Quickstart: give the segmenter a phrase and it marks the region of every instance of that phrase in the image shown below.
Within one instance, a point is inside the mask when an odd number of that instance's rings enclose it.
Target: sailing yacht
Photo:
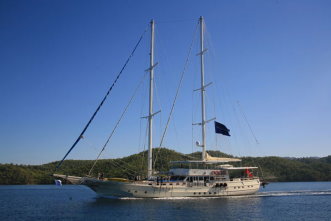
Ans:
[[[151,34],[150,61],[149,75],[150,73],[149,86],[149,115],[147,116],[148,122],[148,162],[147,179],[143,180],[130,180],[118,178],[88,177],[80,177],[57,174],[53,174],[54,177],[62,178],[74,184],[86,185],[97,193],[104,196],[121,197],[155,198],[176,197],[213,197],[243,195],[254,194],[259,190],[261,184],[259,178],[253,175],[251,171],[258,167],[236,167],[230,164],[242,161],[236,158],[214,157],[210,156],[206,150],[206,124],[215,119],[205,120],[205,90],[207,86],[204,81],[204,55],[206,51],[204,47],[204,20],[201,16],[199,19],[200,29],[200,50],[201,86],[199,90],[201,95],[201,122],[197,124],[201,126],[202,141],[196,143],[202,150],[201,160],[179,161],[175,161],[171,162],[171,168],[168,172],[166,177],[157,175],[153,173],[152,145],[153,145],[152,135],[153,117],[156,113],[153,112],[153,91],[154,69],[156,65],[154,62],[154,20],[150,22]],[[216,130],[220,130],[220,133],[227,135],[228,131],[225,126],[215,121]],[[233,171],[238,171],[242,175],[236,178],[229,175]]]

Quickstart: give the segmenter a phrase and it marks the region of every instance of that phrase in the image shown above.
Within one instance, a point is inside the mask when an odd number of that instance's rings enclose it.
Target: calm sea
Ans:
[[[61,187],[53,185],[0,186],[0,220],[131,220],[242,220],[331,220],[331,182],[295,182],[291,183],[272,183],[255,195],[240,197],[210,198],[188,198],[166,199],[112,199],[99,197],[91,190],[83,186],[65,185]]]

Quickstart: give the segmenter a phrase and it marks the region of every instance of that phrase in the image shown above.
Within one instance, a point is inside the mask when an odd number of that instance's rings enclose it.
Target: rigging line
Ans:
[[[193,38],[191,42],[189,50],[188,55],[185,62],[183,71],[182,71],[180,79],[176,92],[175,96],[171,109],[169,116],[167,120],[166,126],[162,135],[162,136],[159,147],[162,147],[163,142],[169,125],[172,114],[176,103],[179,92],[180,89],[182,84],[183,78],[187,68],[190,58],[193,45],[193,44],[195,40],[196,35],[198,28],[198,23],[194,32]],[[157,157],[160,151],[160,148],[157,153],[156,157],[154,161],[154,166],[157,159]]]
[[[238,100],[237,103],[237,104],[242,115],[250,130],[250,131],[252,134],[255,140],[256,144],[259,144],[259,142],[255,135],[255,134],[251,126],[248,121],[246,116],[242,109],[240,104]]]
[[[265,181],[265,177],[264,176],[262,167],[260,166],[259,162],[256,161],[257,164],[260,170],[261,174],[262,180]],[[253,161],[254,161],[254,160],[253,159]]]
[[[144,167],[144,162],[146,149],[146,145],[148,130],[148,126],[146,123],[145,133],[143,147],[142,155],[141,160],[141,166],[140,164],[142,171]]]
[[[116,83],[122,74],[122,73],[126,67],[130,60],[133,56],[143,37],[147,30],[147,27],[142,34],[139,39],[128,58],[127,59],[119,73],[115,79],[113,83],[108,90],[106,94],[99,105],[94,113],[74,143],[66,154],[56,167],[55,170],[55,171],[61,166],[63,162],[69,154],[81,139],[89,126],[105,101],[108,96]]]
[[[119,165],[137,174],[144,175],[144,173],[142,172],[138,172],[137,166],[132,165],[124,160],[123,160],[119,158],[117,159],[115,159],[121,162],[122,163],[127,165],[127,167],[124,166],[126,165],[120,165],[120,163],[118,163]],[[135,167],[135,169],[130,169],[130,167]]]
[[[162,111],[161,100],[159,95],[157,83],[156,81],[157,81],[157,77],[153,78],[156,79],[153,81],[154,85],[153,86],[155,90],[154,95],[155,93],[155,98],[157,99],[155,99],[159,110]],[[162,126],[162,114],[160,114],[159,121],[160,119],[159,124],[159,128],[163,127]]]
[[[190,19],[179,19],[177,20],[169,20],[159,21],[156,23],[168,23],[183,22],[191,22],[196,20]]]
[[[119,168],[123,170],[125,169],[126,170],[131,171],[131,175],[137,174],[142,175],[142,172],[139,172],[133,169],[130,169],[129,166],[134,167],[125,161],[121,159],[114,159],[110,162],[112,163]],[[125,164],[129,165],[127,166],[123,165]],[[119,161],[121,162],[116,162]]]
[[[130,167],[134,167],[134,166],[124,160],[123,160],[119,158],[117,159],[115,159],[115,161],[119,161],[123,163],[123,164],[127,164],[129,166],[127,167],[123,166],[125,165],[119,165],[121,164],[116,162],[118,165],[128,170],[130,170],[135,173],[140,175],[144,175],[143,172],[139,172],[136,170],[128,168]],[[147,135],[147,131],[148,127],[146,127],[146,133]],[[145,152],[144,150],[143,154],[144,156],[144,152]],[[135,169],[137,169],[136,167]]]
[[[121,161],[119,162],[114,161],[114,163],[115,163],[120,167],[121,167],[126,170],[131,172],[129,173],[132,175],[133,175],[137,174],[142,175],[142,173],[130,168],[131,167],[127,167],[130,166],[132,167],[133,166],[121,159],[117,159],[117,160]],[[129,166],[126,166],[123,164],[127,164]]]
[[[128,109],[128,108],[134,99],[135,95],[136,97],[137,92],[144,80],[147,74],[147,72],[145,72],[142,79],[139,83],[137,87],[135,88],[134,92],[125,108],[122,113],[119,119],[115,125],[107,140],[103,146],[103,147],[99,153],[93,165],[90,170],[88,175],[90,175],[93,169],[100,157],[102,153],[105,149],[114,133],[117,128],[119,124],[123,118]]]
[[[185,157],[195,160],[200,159],[198,157],[190,156],[188,155],[190,154],[184,154]],[[192,151],[192,153],[193,153],[193,152]]]
[[[195,111],[194,104],[194,93],[192,89],[191,96],[191,111],[192,109],[191,114],[191,151],[193,154],[194,150],[194,141],[193,141],[195,136],[195,132],[194,128],[193,123],[195,120],[195,116],[194,109]],[[192,81],[192,88],[194,88],[194,81]]]
[[[123,165],[122,165],[114,160],[111,162],[109,163],[111,163],[116,167],[121,170],[128,173],[128,174],[133,175],[139,174],[141,173],[136,173],[138,172],[130,169],[131,168],[126,167]]]
[[[140,118],[140,125],[139,138],[138,153],[140,149],[139,149],[142,145],[145,151],[147,132],[147,125],[146,127],[144,137],[142,138],[143,134],[142,136],[142,122],[146,122],[145,121],[145,120],[143,121],[143,118]],[[143,102],[141,103],[140,112],[140,116],[143,116],[143,111],[145,106],[145,102]],[[147,95],[146,90],[143,90],[143,92],[141,96],[141,100],[143,101],[147,100],[142,98],[145,98]],[[143,87],[144,88],[148,88],[146,87],[145,87],[145,83]],[[145,126],[144,127],[145,129]]]
[[[194,139],[197,135],[197,131],[195,128],[194,123],[196,122],[196,118],[198,107],[198,103],[196,97],[197,96],[194,90],[196,87],[197,82],[196,84],[198,78],[196,74],[193,74],[193,78],[191,88],[192,86],[191,99],[191,105],[192,112],[191,110],[192,118],[191,126],[192,130],[192,136],[191,140],[192,148],[192,153],[193,153],[197,146],[195,144]],[[193,68],[194,70],[198,70],[199,68],[198,64],[196,62]],[[195,49],[196,51],[200,51],[199,45],[197,44],[196,43]],[[199,149],[200,151],[200,148]]]

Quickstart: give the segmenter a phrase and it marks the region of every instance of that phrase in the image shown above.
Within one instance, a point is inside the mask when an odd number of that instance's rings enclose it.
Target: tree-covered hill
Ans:
[[[293,158],[271,157],[243,157],[241,162],[236,164],[236,166],[258,166],[262,170],[258,170],[259,174],[269,181],[331,181],[331,156],[320,158]],[[50,184],[54,182],[52,175],[58,162],[53,162],[48,164],[38,165],[26,165],[0,164],[0,184],[4,185],[15,184]],[[132,178],[136,176],[145,176],[147,169],[147,152],[146,151],[126,157],[115,159],[107,159],[99,160],[91,172],[91,176],[97,176],[98,172],[103,172],[105,177],[113,177]],[[156,162],[154,166],[155,170],[160,172],[168,170],[170,166],[169,162],[173,161],[199,159],[201,155],[201,151],[190,154],[183,154],[164,148],[155,148],[153,154],[154,161]],[[88,175],[91,168],[94,163],[94,160],[65,160],[61,167],[56,173],[79,176],[84,176]],[[218,157],[234,157],[218,151],[207,151],[211,156]]]

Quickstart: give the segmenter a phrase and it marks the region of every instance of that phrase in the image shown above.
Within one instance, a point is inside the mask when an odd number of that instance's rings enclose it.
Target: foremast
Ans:
[[[154,64],[154,20],[152,19],[150,23],[151,31],[150,53],[150,66],[149,70],[150,74],[149,89],[149,115],[147,116],[148,120],[148,170],[147,175],[149,180],[150,179],[153,173],[152,162],[152,149],[153,141],[152,137],[153,135],[152,131],[153,121],[153,117],[156,113],[153,113],[153,96],[154,76],[154,68],[157,64]]]

